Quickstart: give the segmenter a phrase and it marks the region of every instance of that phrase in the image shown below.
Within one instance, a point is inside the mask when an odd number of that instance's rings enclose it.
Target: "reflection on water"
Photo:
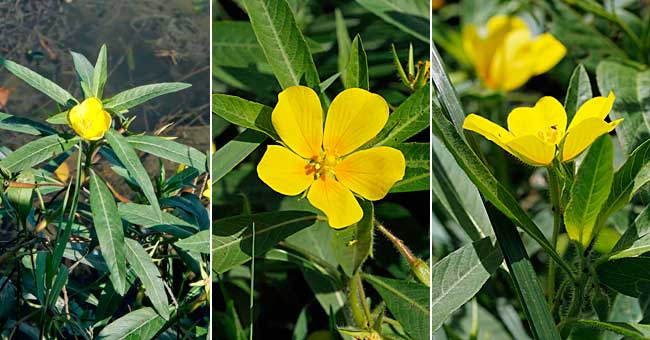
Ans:
[[[82,0],[0,0],[0,56],[16,61],[57,82],[80,99],[81,93],[77,83],[69,51],[81,52],[94,62],[102,42],[108,45],[109,73],[105,94],[110,96],[130,87],[157,82],[179,81],[193,83],[191,88],[173,95],[164,96],[136,108],[130,112],[138,116],[131,128],[136,131],[152,131],[171,122],[177,123],[167,134],[179,135],[179,141],[206,151],[209,147],[209,30],[209,14],[206,8],[198,10],[193,0],[173,0],[169,1],[147,0],[130,1],[126,0],[98,1]],[[0,86],[14,89],[3,112],[25,116],[40,120],[58,111],[54,103],[5,71],[0,70]],[[25,136],[14,135],[6,131],[0,131],[0,144],[13,149],[25,142]]]

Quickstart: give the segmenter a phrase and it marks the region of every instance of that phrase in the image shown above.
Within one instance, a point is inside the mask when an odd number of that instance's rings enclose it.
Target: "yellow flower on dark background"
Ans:
[[[81,103],[73,107],[68,114],[68,121],[73,130],[86,141],[93,141],[101,139],[110,127],[112,119],[109,113],[104,110],[101,100],[95,97],[91,97],[86,99]]]

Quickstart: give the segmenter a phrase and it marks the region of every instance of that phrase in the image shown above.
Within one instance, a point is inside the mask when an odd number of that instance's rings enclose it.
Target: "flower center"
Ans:
[[[537,134],[538,138],[548,143],[555,144],[557,144],[559,135],[558,130],[556,125],[553,125],[538,131]]]
[[[321,152],[320,156],[314,156],[305,166],[305,171],[306,175],[314,174],[314,180],[318,179],[329,174],[331,177],[335,177],[335,168],[339,160],[336,154]]]

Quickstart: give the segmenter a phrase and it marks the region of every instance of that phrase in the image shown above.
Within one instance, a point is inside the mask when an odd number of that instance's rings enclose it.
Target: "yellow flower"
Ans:
[[[92,97],[85,100],[71,109],[68,114],[68,120],[69,124],[77,134],[87,141],[93,141],[101,139],[109,128],[112,120],[110,115],[105,111],[103,109],[102,103],[97,97]]]
[[[478,76],[488,88],[500,90],[511,91],[521,86],[533,76],[545,73],[557,64],[566,54],[566,47],[548,32],[533,38],[525,22],[518,17],[494,16],[487,23],[486,34],[480,34],[478,28],[473,25],[466,25],[462,31],[462,40],[464,48],[475,68]]]
[[[323,111],[317,94],[308,87],[294,85],[279,94],[277,104],[272,113],[272,124],[285,146],[269,145],[257,168],[259,178],[277,192],[290,196],[297,195],[307,190],[307,198],[312,205],[325,213],[332,228],[343,228],[359,221],[363,216],[363,212],[353,193],[371,201],[383,199],[395,182],[403,178],[405,170],[405,160],[401,151],[390,147],[381,146],[359,151],[355,151],[378,134],[387,122],[389,111],[386,101],[380,96],[358,88],[347,89],[332,100],[323,129]]]
[[[607,97],[596,97],[589,100],[580,107],[567,129],[567,116],[563,106],[554,98],[547,96],[542,98],[532,107],[522,107],[514,109],[507,117],[508,130],[484,118],[474,114],[467,115],[462,128],[481,134],[515,156],[527,163],[536,166],[550,166],[558,151],[560,161],[565,162],[573,160],[600,136],[613,130],[623,119],[619,119],[610,123],[604,121],[611,109],[615,98],[611,91]]]

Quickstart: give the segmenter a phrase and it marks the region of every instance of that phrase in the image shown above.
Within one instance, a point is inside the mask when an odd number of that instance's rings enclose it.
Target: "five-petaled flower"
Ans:
[[[493,17],[488,21],[485,34],[480,34],[479,29],[473,25],[463,26],[462,35],[463,47],[474,67],[478,76],[487,87],[497,90],[510,91],[520,87],[532,77],[546,72],[556,65],[564,56],[566,52],[565,46],[549,33],[544,33],[533,38],[527,24],[521,18],[498,15]]]
[[[101,139],[110,127],[112,119],[109,113],[104,110],[101,100],[95,97],[91,97],[86,99],[81,103],[73,107],[68,113],[68,121],[73,130],[86,141],[93,141]]]
[[[362,150],[357,150],[377,135],[387,122],[389,111],[386,101],[380,96],[358,88],[348,89],[342,92],[331,102],[323,128],[323,110],[318,96],[312,89],[302,86],[292,86],[279,93],[277,104],[272,113],[272,123],[277,133],[285,146],[269,145],[257,168],[258,177],[278,193],[291,196],[305,192],[310,203],[326,214],[330,227],[343,228],[361,220],[363,212],[354,194],[372,201],[383,199],[395,182],[403,178],[405,171],[405,159],[401,151],[390,147],[380,146]]]
[[[522,107],[514,109],[507,117],[508,130],[484,118],[474,114],[467,115],[462,128],[477,132],[528,164],[536,166],[549,166],[558,153],[560,161],[565,162],[573,160],[600,136],[613,130],[623,119],[619,119],[609,123],[604,120],[610,112],[615,98],[611,91],[607,97],[595,97],[584,103],[577,111],[567,129],[567,116],[564,108],[555,98],[547,96],[538,100],[534,107]]]

